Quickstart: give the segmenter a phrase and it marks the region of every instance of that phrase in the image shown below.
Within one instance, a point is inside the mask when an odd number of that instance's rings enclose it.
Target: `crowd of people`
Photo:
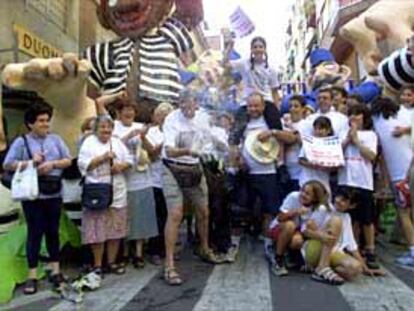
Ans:
[[[81,231],[83,250],[92,252],[88,276],[99,284],[103,273],[124,274],[130,258],[134,268],[144,268],[147,254],[155,265],[164,264],[164,279],[168,285],[180,285],[184,281],[176,265],[179,254],[176,250],[183,218],[188,222],[195,216],[195,254],[203,260],[213,264],[234,262],[242,228],[264,240],[264,251],[274,274],[284,277],[294,266],[312,274],[312,280],[339,286],[363,273],[370,275],[383,275],[375,252],[375,238],[379,212],[374,195],[378,178],[384,179],[395,193],[395,202],[404,236],[409,247],[408,253],[396,259],[400,264],[414,266],[414,227],[407,187],[414,191],[414,166],[411,132],[414,103],[414,87],[405,87],[397,101],[381,95],[369,103],[339,87],[324,86],[317,93],[317,109],[309,105],[303,96],[295,95],[289,98],[289,111],[282,116],[280,110],[279,83],[276,72],[268,63],[265,39],[259,37],[252,40],[250,58],[246,60],[224,60],[225,67],[240,72],[243,84],[243,99],[236,114],[209,112],[198,104],[196,92],[189,88],[182,91],[176,107],[169,103],[161,103],[155,108],[150,125],[136,122],[139,116],[133,101],[123,92],[96,98],[97,118],[85,120],[78,144],[78,155],[71,155],[62,139],[49,131],[52,109],[45,103],[31,105],[24,116],[29,133],[14,140],[3,164],[4,170],[13,171],[32,160],[37,167],[40,187],[42,177],[59,177],[66,168],[71,166],[71,156],[76,157],[85,193],[110,184],[112,197],[104,209],[82,208]],[[52,187],[54,192],[41,192],[37,200],[21,202],[28,228],[27,257],[30,270],[24,292],[31,295],[37,291],[37,270],[41,239],[44,234],[53,271],[51,279],[57,290],[65,281],[59,269],[59,239],[58,230],[62,199],[60,187]],[[316,164],[308,159],[301,142],[308,137],[334,137],[339,140],[345,164],[335,167]],[[59,178],[46,178],[45,183],[62,183]],[[190,224],[187,234],[192,235]]]

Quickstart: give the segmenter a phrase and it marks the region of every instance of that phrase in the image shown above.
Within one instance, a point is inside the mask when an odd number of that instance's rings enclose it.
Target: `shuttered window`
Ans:
[[[41,14],[51,22],[57,25],[61,30],[66,30],[67,19],[68,9],[68,0],[26,0],[27,5],[33,8]]]

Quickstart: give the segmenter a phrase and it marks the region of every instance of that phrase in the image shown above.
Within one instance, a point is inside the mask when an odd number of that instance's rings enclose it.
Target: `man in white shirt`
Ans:
[[[262,131],[258,136],[259,140],[264,141],[272,136],[277,138],[281,132],[277,130],[270,130],[264,118],[265,103],[263,97],[258,93],[254,93],[247,98],[247,112],[249,117],[249,121],[244,131],[243,137],[244,141],[241,147],[241,155],[244,167],[248,173],[247,177],[249,197],[248,207],[253,209],[256,199],[260,198],[261,204],[261,208],[263,215],[263,223],[264,233],[270,222],[272,217],[278,212],[279,206],[279,198],[278,179],[276,173],[276,166],[275,162],[265,163],[261,163],[251,155],[246,145],[246,138],[250,135],[254,135],[255,131]]]
[[[197,219],[197,224],[201,245],[198,255],[204,260],[213,263],[218,263],[217,257],[209,247],[208,236],[208,228],[209,218],[207,184],[201,169],[199,157],[199,151],[194,148],[194,138],[202,134],[208,126],[202,114],[197,109],[197,105],[194,94],[187,90],[180,93],[180,104],[178,109],[170,113],[166,118],[163,125],[164,141],[162,155],[164,166],[162,177],[164,194],[167,203],[168,215],[165,231],[166,255],[165,280],[170,285],[179,285],[183,282],[174,265],[174,251],[179,229],[183,216],[183,206],[188,203],[195,207]]]
[[[312,136],[313,122],[320,116],[324,116],[330,119],[335,135],[342,139],[345,138],[349,130],[348,118],[344,114],[337,112],[333,106],[333,94],[331,88],[324,88],[319,91],[317,97],[319,108],[317,112],[308,116],[300,129],[301,136],[302,135]]]

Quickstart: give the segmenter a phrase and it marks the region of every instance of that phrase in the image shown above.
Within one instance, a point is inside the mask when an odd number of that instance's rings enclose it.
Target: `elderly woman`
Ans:
[[[86,138],[81,147],[78,158],[78,165],[80,170],[85,178],[85,184],[94,183],[112,183],[113,191],[113,200],[109,207],[99,211],[84,209],[82,216],[82,243],[91,246],[94,259],[94,271],[100,280],[102,260],[105,244],[107,244],[107,259],[110,272],[120,274],[125,272],[124,268],[114,263],[118,252],[120,239],[124,238],[127,233],[127,186],[124,172],[131,167],[133,162],[128,150],[120,139],[112,136],[114,127],[114,123],[109,115],[101,115],[97,117],[94,126],[94,134]]]
[[[23,209],[28,229],[27,233],[26,254],[29,267],[29,275],[24,290],[24,294],[33,294],[37,292],[37,269],[42,237],[46,236],[46,244],[52,268],[52,279],[55,289],[60,289],[63,281],[59,268],[59,223],[62,199],[61,194],[61,182],[60,177],[64,168],[70,166],[71,162],[68,148],[60,137],[49,132],[51,116],[53,112],[52,108],[44,103],[36,103],[25,112],[24,119],[25,124],[29,131],[27,135],[17,138],[11,146],[3,164],[4,170],[16,171],[19,161],[24,169],[27,165],[29,160],[33,161],[36,166],[39,177],[39,197],[35,200],[22,202]],[[48,181],[53,184],[47,186]]]

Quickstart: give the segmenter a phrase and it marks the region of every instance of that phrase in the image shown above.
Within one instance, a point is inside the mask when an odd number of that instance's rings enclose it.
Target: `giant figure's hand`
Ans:
[[[88,98],[86,94],[88,76],[92,66],[85,60],[79,60],[75,54],[67,53],[62,58],[42,59],[33,59],[26,63],[10,64],[5,67],[2,74],[2,80],[5,85],[14,89],[34,91],[54,108],[54,114],[52,120],[52,131],[62,136],[72,151],[75,151],[76,140],[79,134],[80,125],[85,118],[95,115],[95,108],[92,100]],[[0,128],[0,139],[4,128]]]

